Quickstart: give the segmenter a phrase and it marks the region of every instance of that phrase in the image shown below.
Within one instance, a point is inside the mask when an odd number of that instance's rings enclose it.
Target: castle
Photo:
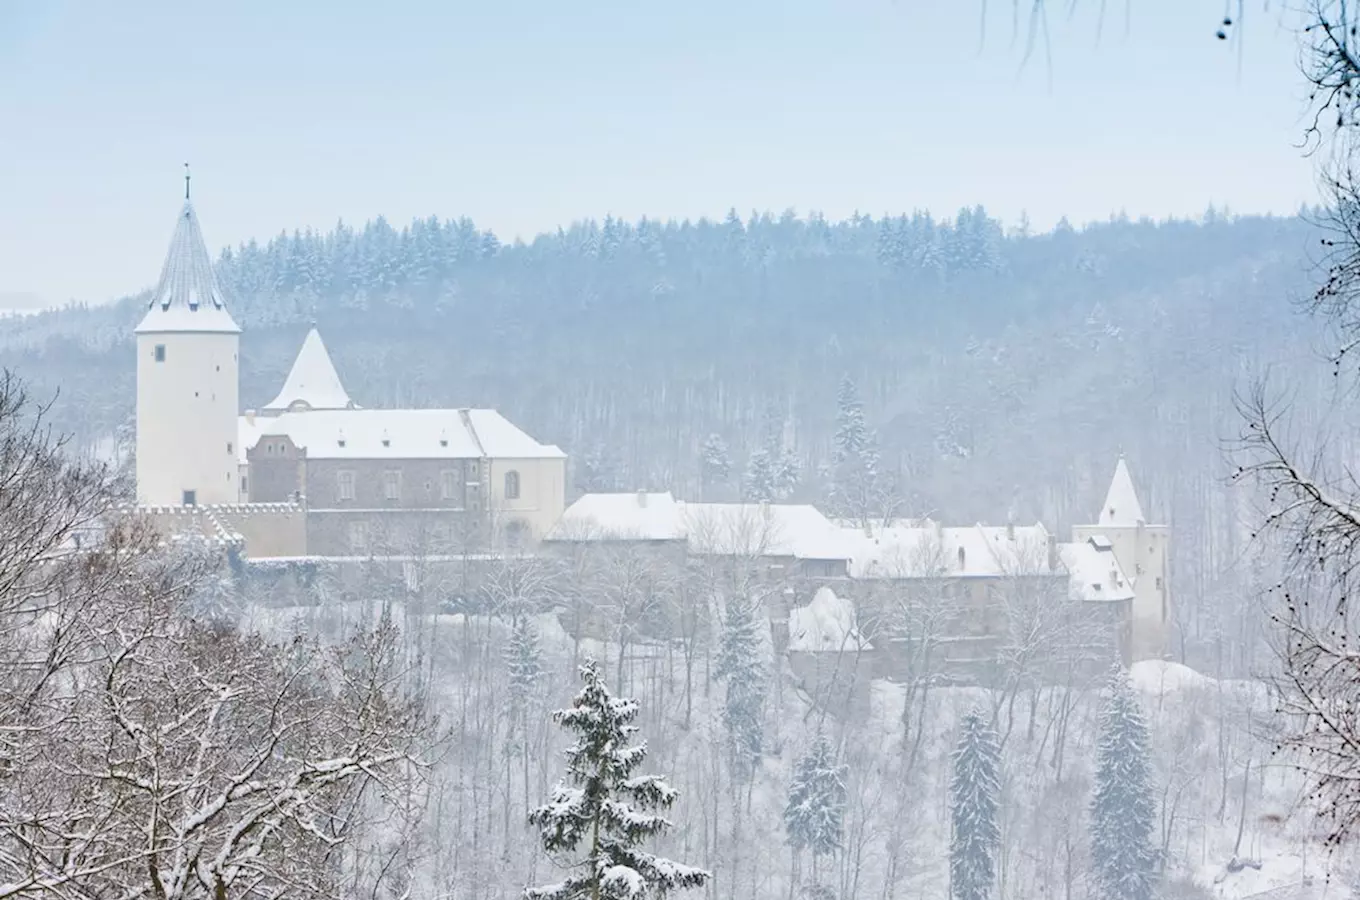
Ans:
[[[807,609],[825,588],[852,600],[861,622],[882,612],[884,597],[914,590],[925,604],[956,608],[952,642],[967,657],[995,655],[1005,642],[991,612],[1012,603],[1017,585],[1038,585],[1103,623],[1125,660],[1161,656],[1167,644],[1170,615],[1167,572],[1170,529],[1146,521],[1126,462],[1121,458],[1096,523],[1074,528],[1071,541],[1059,542],[1043,525],[954,528],[923,520],[871,528],[833,521],[808,504],[686,504],[665,493],[589,494],[566,505],[566,456],[558,447],[540,443],[491,409],[365,409],[352,402],[316,328],[309,331],[277,396],[258,410],[241,410],[238,393],[240,335],[216,279],[186,184],[186,196],[157,286],[136,331],[136,491],[138,511],[173,535],[194,534],[231,544],[250,560],[416,558],[466,566],[473,555],[533,554],[556,559],[601,547],[646,553],[684,572],[705,561],[755,560],[767,595],[772,621],[785,623],[776,642],[813,651],[826,648]]]
[[[308,334],[276,398],[260,410],[241,411],[238,398],[240,329],[232,319],[216,279],[193,205],[186,196],[158,283],[135,334],[137,358],[136,447],[137,504],[149,513],[180,524],[198,522],[206,533],[240,536],[253,556],[365,555],[375,551],[424,553],[498,544],[523,545],[537,539],[558,520],[564,508],[566,455],[557,447],[539,443],[492,409],[363,409],[351,401],[315,327]]]

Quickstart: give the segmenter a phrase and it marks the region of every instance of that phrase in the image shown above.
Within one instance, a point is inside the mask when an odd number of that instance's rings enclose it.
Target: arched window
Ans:
[[[508,500],[516,500],[520,498],[521,491],[520,476],[518,472],[513,470],[506,473],[504,480],[504,497]]]

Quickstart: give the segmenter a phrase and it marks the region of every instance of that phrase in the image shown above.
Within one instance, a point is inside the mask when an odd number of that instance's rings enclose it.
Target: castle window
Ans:
[[[959,547],[957,553],[958,565],[960,569],[965,568],[966,562],[966,555],[964,547]]]
[[[391,501],[400,500],[401,494],[401,472],[396,470],[384,471],[383,477],[384,499]]]
[[[478,473],[478,466],[477,462],[473,461],[468,463],[468,477],[475,478]]]
[[[1156,578],[1156,589],[1159,591],[1163,590],[1163,580],[1160,576]]]
[[[196,490],[184,490],[182,496],[182,503],[186,506],[196,506]]]
[[[154,348],[154,361],[158,363],[164,362],[166,358],[166,348],[164,344],[157,344]]]
[[[234,446],[232,442],[227,442],[226,450],[229,455],[233,453]]]
[[[350,470],[342,470],[337,473],[337,477],[338,499],[342,501],[351,501],[355,499],[355,473]]]
[[[458,494],[458,473],[454,470],[444,470],[440,472],[441,492],[441,499],[446,500],[453,500],[457,498]]]
[[[241,490],[243,494],[247,491],[248,480],[248,476],[242,476],[240,480]]]
[[[520,476],[518,472],[513,470],[506,473],[504,480],[504,495],[506,500],[516,500],[520,498],[521,492]]]
[[[355,551],[365,551],[368,547],[368,528],[366,522],[355,521],[349,523],[348,529],[348,533],[350,548]]]

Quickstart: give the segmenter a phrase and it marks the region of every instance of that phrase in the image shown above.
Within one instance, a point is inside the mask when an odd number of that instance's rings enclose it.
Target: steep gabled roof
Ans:
[[[1103,506],[1099,514],[1098,525],[1108,527],[1133,527],[1146,522],[1127,464],[1122,456],[1119,460]]]
[[[144,316],[134,333],[165,333],[186,332],[239,334],[240,330],[228,312],[206,248],[196,214],[191,204],[187,200],[180,213],[159,281]]]
[[[282,412],[293,408],[316,410],[353,409],[355,405],[345,390],[317,330],[314,326],[308,333],[278,395],[264,408],[268,412]]]

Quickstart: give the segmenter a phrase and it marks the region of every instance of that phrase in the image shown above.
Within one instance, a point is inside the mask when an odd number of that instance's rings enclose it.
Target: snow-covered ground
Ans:
[[[618,646],[574,641],[553,614],[535,617],[545,671],[529,766],[506,763],[503,674],[508,623],[460,615],[408,619],[399,606],[392,609],[411,633],[412,659],[426,669],[444,721],[456,724],[454,739],[439,764],[423,834],[430,851],[420,865],[425,877],[455,896],[515,898],[526,884],[555,880],[561,872],[543,858],[522,822],[526,806],[540,801],[560,772],[561,735],[546,714],[567,702],[576,685],[572,664],[587,654],[602,659],[608,679],[643,705],[642,729],[652,751],[647,770],[665,774],[682,796],[672,815],[676,828],[659,849],[679,859],[712,869],[717,877],[709,896],[787,900],[792,861],[781,824],[791,768],[819,728],[829,734],[850,774],[842,853],[819,861],[818,877],[842,898],[941,897],[947,892],[949,758],[960,718],[973,707],[997,713],[1005,766],[999,899],[1091,897],[1086,875],[1086,820],[1100,709],[1100,686],[1003,696],[971,688],[938,688],[912,697],[904,685],[873,681],[867,715],[845,722],[839,710],[814,709],[787,677],[770,684],[764,758],[748,790],[733,783],[725,764],[721,710],[724,686],[705,677],[712,667],[701,653],[688,662],[681,646],[634,646],[620,658]],[[1150,724],[1159,816],[1154,839],[1166,852],[1168,896],[1347,900],[1351,895],[1350,859],[1327,854],[1297,802],[1304,786],[1298,773],[1274,759],[1258,730],[1270,717],[1269,697],[1259,683],[1218,681],[1173,662],[1139,662],[1130,674]],[[853,642],[853,618],[828,591],[790,622],[808,648]],[[252,610],[251,621],[264,628],[304,627],[333,634],[381,607],[370,604],[303,610]],[[810,877],[810,860],[802,861],[801,877]]]

